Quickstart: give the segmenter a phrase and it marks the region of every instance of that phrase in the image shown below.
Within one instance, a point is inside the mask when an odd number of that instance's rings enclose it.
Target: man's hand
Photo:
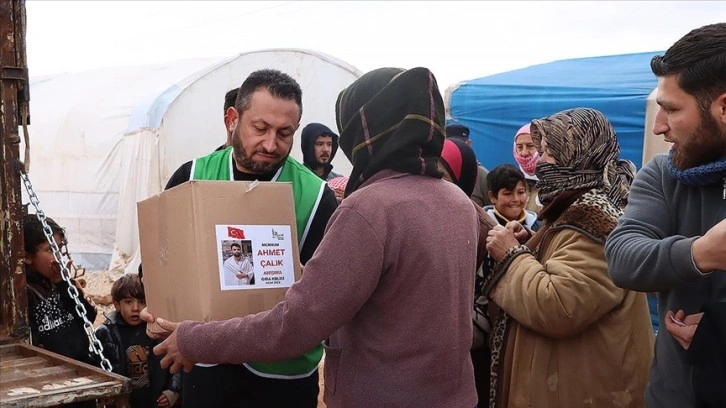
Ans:
[[[236,275],[237,278],[240,279],[244,279],[249,277],[249,275],[245,273],[239,272],[237,272]]]
[[[692,251],[693,259],[698,269],[705,273],[718,269],[722,270],[726,270],[726,251],[723,250],[723,244],[726,240],[726,218],[708,230],[705,234],[694,241],[692,245]]]
[[[667,332],[672,335],[675,340],[685,349],[688,350],[703,313],[699,313],[690,315],[686,315],[683,310],[678,310],[677,312],[667,311],[665,318],[665,324]]]
[[[187,359],[179,352],[177,341],[177,329],[180,323],[167,322],[160,318],[156,320],[159,325],[166,327],[173,325],[173,332],[162,343],[154,347],[153,352],[157,355],[164,355],[160,363],[162,368],[170,368],[170,372],[174,374],[178,372],[182,369],[186,372],[190,372],[196,362]]]
[[[500,262],[510,248],[517,246],[519,243],[515,237],[514,233],[501,225],[497,225],[489,231],[486,240],[486,247],[489,254],[496,262]]]

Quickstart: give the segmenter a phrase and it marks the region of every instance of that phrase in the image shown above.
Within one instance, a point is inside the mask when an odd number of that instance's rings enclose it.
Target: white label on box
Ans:
[[[215,225],[218,251],[219,274],[221,290],[239,290],[289,287],[295,282],[290,225]]]

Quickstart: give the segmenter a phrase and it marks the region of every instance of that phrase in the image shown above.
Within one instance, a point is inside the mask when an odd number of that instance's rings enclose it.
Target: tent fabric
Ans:
[[[547,116],[562,110],[579,107],[588,107],[602,111],[611,122],[616,131],[621,148],[621,157],[633,161],[639,168],[642,163],[646,116],[646,100],[658,83],[650,68],[650,59],[661,52],[642,53],[563,60],[529,67],[463,82],[451,87],[447,92],[448,117],[447,124],[460,123],[470,128],[473,149],[484,166],[490,169],[505,162],[515,164],[512,154],[513,137],[518,128],[533,119]]]
[[[192,59],[148,66],[110,67],[83,72],[31,78],[30,84],[31,102],[30,148],[31,166],[29,175],[44,211],[66,229],[70,250],[76,263],[90,269],[112,269],[125,272],[135,271],[140,261],[136,203],[160,192],[173,172],[184,162],[211,152],[226,140],[226,131],[223,124],[223,99],[228,90],[239,86],[252,71],[265,68],[278,69],[289,74],[299,82],[303,91],[303,113],[300,129],[308,122],[335,123],[334,103],[339,92],[363,74],[353,66],[327,55],[302,49],[271,49],[244,53],[223,59]],[[351,165],[343,155],[337,155],[333,163],[337,173],[349,174]],[[302,160],[298,133],[290,154]]]

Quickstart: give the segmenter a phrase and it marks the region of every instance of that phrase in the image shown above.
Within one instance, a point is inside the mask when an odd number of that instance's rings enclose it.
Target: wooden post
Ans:
[[[29,340],[29,329],[27,323],[27,299],[25,293],[25,278],[22,267],[23,253],[21,180],[18,171],[20,167],[19,144],[20,144],[19,125],[28,122],[29,91],[25,37],[26,25],[25,0],[1,0],[0,5],[0,100],[1,104],[0,115],[0,310],[0,343],[11,341]]]

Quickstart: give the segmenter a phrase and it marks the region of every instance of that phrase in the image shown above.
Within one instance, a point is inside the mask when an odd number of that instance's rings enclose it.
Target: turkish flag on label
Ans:
[[[240,239],[245,239],[244,232],[242,229],[227,226],[228,234],[228,236],[233,238]]]

